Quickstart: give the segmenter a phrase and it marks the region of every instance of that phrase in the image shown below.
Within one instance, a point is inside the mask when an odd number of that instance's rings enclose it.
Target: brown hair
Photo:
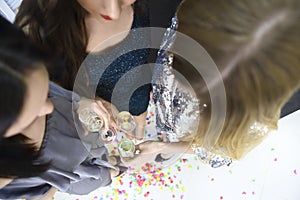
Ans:
[[[46,49],[63,59],[64,67],[56,68],[52,66],[47,66],[50,74],[50,79],[58,83],[68,89],[72,89],[76,74],[85,56],[85,51],[87,43],[84,20],[85,12],[83,8],[78,4],[76,0],[23,0],[16,18],[15,23],[22,27],[29,36],[34,42],[42,45]]]
[[[73,85],[78,71],[86,56],[86,49],[88,40],[86,30],[84,19],[87,13],[76,0],[23,0],[16,18],[15,23],[22,27],[33,41],[40,44],[54,54],[63,59],[63,63],[64,67],[60,66],[56,67],[51,66],[47,66],[50,76],[50,80],[55,82],[68,89],[73,89]],[[146,11],[146,0],[139,0],[139,15]]]
[[[300,86],[300,13],[300,2],[296,0],[229,0],[225,1],[213,0],[209,1],[201,0],[186,0],[178,10],[179,30],[191,37],[204,47],[213,59],[222,75],[224,81],[217,83],[225,86],[227,103],[225,123],[215,148],[215,154],[223,150],[224,155],[239,159],[262,141],[265,135],[259,133],[249,134],[250,127],[256,122],[265,125],[270,129],[276,129],[281,109],[284,104]],[[207,105],[200,115],[200,123],[198,132],[193,140],[195,144],[205,145],[203,141],[210,122],[211,112],[210,96],[207,90],[196,90],[201,102]],[[189,64],[178,59],[173,68],[183,71],[189,68]],[[199,78],[191,83],[195,88],[204,87],[204,80]]]

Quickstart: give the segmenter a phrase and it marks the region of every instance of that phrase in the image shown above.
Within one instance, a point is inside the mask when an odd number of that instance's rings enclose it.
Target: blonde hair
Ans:
[[[227,107],[224,127],[213,149],[214,153],[222,154],[238,160],[260,143],[265,138],[266,134],[261,134],[261,129],[250,129],[255,123],[263,125],[270,130],[276,129],[281,109],[286,102],[300,86],[300,11],[300,0],[229,0],[225,1],[213,0],[209,1],[201,0],[186,0],[178,10],[179,31],[184,33],[193,38],[203,46],[214,60],[222,75],[223,81],[215,84],[224,84],[226,92]],[[206,133],[211,122],[210,96],[207,90],[196,90],[201,102],[208,106],[200,113],[200,123],[198,132],[193,139],[193,143],[201,145],[206,148],[211,149],[205,145],[204,140]],[[192,81],[193,88],[205,87],[202,77],[196,81]],[[185,61],[185,66],[178,66],[179,71],[184,71],[189,67]],[[188,137],[182,140],[189,140]]]

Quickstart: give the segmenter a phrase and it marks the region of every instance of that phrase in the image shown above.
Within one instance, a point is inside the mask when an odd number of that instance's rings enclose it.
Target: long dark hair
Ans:
[[[27,38],[21,29],[17,28],[0,16],[0,89],[1,93],[0,104],[0,177],[10,178],[35,176],[43,172],[48,168],[48,164],[38,163],[39,151],[34,146],[34,144],[29,144],[29,139],[22,135],[21,133],[15,136],[7,138],[4,135],[10,126],[15,122],[20,113],[24,103],[24,97],[26,93],[26,86],[24,77],[29,73],[38,68],[46,61],[46,55],[38,48],[29,43]]]
[[[52,66],[47,66],[50,75],[50,79],[56,82],[65,88],[72,89],[77,72],[81,64],[85,57],[87,41],[84,19],[86,13],[84,9],[80,6],[76,0],[23,0],[15,20],[15,24],[21,26],[29,36],[31,40],[43,46],[43,48],[47,49],[58,56],[63,59],[65,67],[56,68]]]
[[[61,85],[63,87],[72,91],[75,79],[79,68],[86,56],[87,39],[86,29],[84,19],[87,13],[76,0],[23,0],[15,20],[15,24],[21,26],[33,41],[43,46],[63,59],[65,67],[53,68],[53,66],[47,66],[50,75],[50,79]],[[139,0],[137,2],[139,10],[134,10],[140,15],[145,12],[147,0]]]

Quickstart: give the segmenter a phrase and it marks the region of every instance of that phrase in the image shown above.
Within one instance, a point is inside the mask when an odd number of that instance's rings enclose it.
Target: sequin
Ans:
[[[171,25],[166,32],[161,47],[161,49],[158,54],[157,64],[155,68],[152,82],[153,88],[153,96],[156,107],[156,116],[157,128],[160,133],[165,134],[169,142],[178,142],[180,139],[188,134],[192,135],[196,133],[199,123],[200,116],[199,107],[200,101],[186,89],[181,87],[179,82],[176,79],[172,69],[173,59],[173,55],[167,51],[171,46],[175,40],[176,36],[176,31],[178,24],[177,18],[174,17]],[[230,158],[211,153],[203,148],[193,145],[192,149],[199,159],[214,168],[225,165],[229,165],[233,162]],[[203,107],[207,106],[205,103]]]

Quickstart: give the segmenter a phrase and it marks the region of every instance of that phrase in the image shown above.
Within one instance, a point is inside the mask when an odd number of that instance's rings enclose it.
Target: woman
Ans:
[[[16,17],[15,23],[24,28],[32,40],[55,53],[63,59],[66,68],[53,68],[53,66],[48,67],[50,74],[50,79],[67,89],[73,89],[75,79],[78,71],[82,63],[88,54],[90,54],[89,62],[86,66],[85,71],[87,75],[85,83],[81,83],[84,87],[77,91],[82,95],[90,97],[95,95],[116,105],[118,111],[128,110],[134,115],[137,122],[137,136],[139,139],[143,138],[143,133],[147,107],[149,102],[149,96],[151,88],[150,84],[143,85],[136,89],[136,83],[147,79],[149,84],[151,77],[149,69],[145,69],[148,73],[136,67],[146,63],[148,58],[149,50],[145,49],[141,49],[123,54],[122,56],[115,58],[116,53],[127,51],[128,45],[136,43],[146,43],[150,41],[147,35],[141,35],[133,37],[128,37],[124,34],[116,39],[112,38],[107,45],[103,45],[110,37],[123,32],[149,26],[148,3],[146,0],[100,0],[96,1],[92,0],[63,1],[53,0],[24,0]],[[114,99],[112,97],[116,84],[122,76],[132,70],[134,71],[124,83]],[[107,67],[103,61],[108,57],[113,57],[113,62]],[[124,100],[124,95],[134,92],[129,102]],[[85,92],[91,88],[96,87],[96,91]],[[92,51],[98,46],[96,53]]]
[[[209,80],[195,69],[189,62],[178,56],[173,59],[167,51],[174,38],[174,31],[169,30],[166,35],[166,41],[159,55],[159,60],[163,67],[155,69],[162,73],[155,73],[153,91],[156,105],[158,128],[166,136],[166,140],[175,143],[148,142],[138,145],[142,153],[128,163],[132,165],[138,164],[147,157],[159,161],[164,161],[171,154],[184,152],[197,154],[199,158],[214,167],[230,164],[232,159],[239,160],[261,142],[268,134],[272,130],[276,129],[281,109],[286,102],[300,87],[300,51],[299,42],[300,27],[298,22],[300,18],[300,2],[296,0],[281,1],[277,0],[266,0],[218,1],[186,0],[180,7],[177,14],[179,23],[178,30],[187,35],[203,46],[215,63],[222,78],[213,77]],[[222,93],[213,93],[214,89],[221,86],[225,88],[224,108],[219,107],[218,116],[214,118],[214,99],[222,99]],[[173,78],[176,71],[188,80],[193,89],[194,95],[187,89],[188,84],[180,82],[178,78]],[[178,36],[175,40],[174,46],[183,44]],[[204,52],[198,51],[192,56],[197,57],[203,56]],[[221,126],[219,131],[211,132],[215,127]],[[173,27],[176,28],[176,19]]]
[[[0,138],[0,199],[13,199],[43,197],[51,199],[56,190],[77,194],[86,194],[99,187],[111,184],[111,178],[119,174],[120,170],[116,165],[116,160],[109,158],[105,148],[97,135],[93,134],[84,137],[83,128],[75,129],[74,121],[78,121],[77,115],[72,113],[72,93],[53,83],[49,84],[48,74],[44,64],[53,64],[41,50],[29,43],[23,32],[2,18],[0,18],[0,65],[1,97],[0,122],[1,127]],[[50,92],[48,99],[48,88]]]

